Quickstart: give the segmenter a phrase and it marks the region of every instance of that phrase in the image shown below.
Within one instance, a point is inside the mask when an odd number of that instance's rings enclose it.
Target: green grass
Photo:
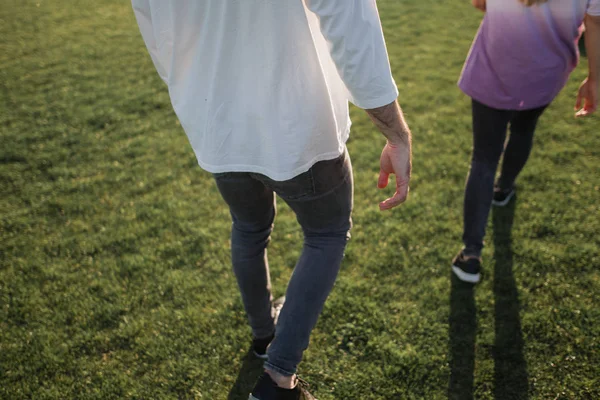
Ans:
[[[245,399],[261,365],[249,356],[250,334],[231,268],[228,249],[229,217],[209,174],[201,171],[171,109],[166,90],[151,65],[128,3],[114,0],[83,1],[5,0],[0,8],[0,390],[1,399]],[[335,288],[318,323],[300,371],[319,399],[479,398],[512,399],[600,399],[600,212],[600,156],[599,117],[575,121],[572,109],[576,88],[586,73],[583,66],[575,71],[568,85],[541,119],[531,160],[520,178],[516,205],[491,216],[484,256],[486,279],[474,290],[450,278],[449,261],[460,246],[462,193],[471,148],[469,100],[454,85],[481,16],[465,2],[378,1],[401,102],[414,134],[414,172],[409,203],[391,213],[380,213],[376,203],[386,195],[377,190],[378,157],[383,141],[361,110],[352,109],[354,125],[349,146],[355,170],[356,192],[353,235]],[[301,247],[301,235],[290,210],[281,203],[269,255],[275,294],[282,295]]]

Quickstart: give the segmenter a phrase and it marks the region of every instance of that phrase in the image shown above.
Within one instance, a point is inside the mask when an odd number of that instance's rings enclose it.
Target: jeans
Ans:
[[[493,196],[495,175],[500,158],[504,151],[501,172],[496,184],[502,189],[512,188],[515,180],[527,161],[532,147],[533,137],[537,122],[547,106],[529,110],[501,110],[492,108],[473,100],[472,105],[473,131],[473,149],[471,165],[466,184],[463,215],[463,241],[465,254],[480,257],[483,246],[483,239]],[[505,145],[506,131],[510,123],[510,136]]]
[[[286,181],[275,181],[261,174],[238,172],[214,174],[219,191],[230,209],[232,220],[231,249],[233,268],[254,338],[267,338],[275,332],[275,337],[268,349],[266,368],[287,376],[294,374],[305,350],[308,346],[310,334],[315,325],[338,274],[351,227],[351,215],[353,204],[353,174],[349,156],[346,150],[341,156],[333,160],[317,162],[306,172]],[[286,299],[275,328],[271,314],[271,289],[267,256],[267,249],[276,213],[275,194],[282,198],[294,212],[304,234],[304,242],[302,252],[290,279],[286,293]]]

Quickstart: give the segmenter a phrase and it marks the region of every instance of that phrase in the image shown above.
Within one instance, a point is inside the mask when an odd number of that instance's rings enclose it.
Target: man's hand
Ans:
[[[389,175],[394,173],[396,180],[396,190],[394,196],[385,200],[379,204],[380,210],[387,210],[399,205],[405,201],[408,195],[411,172],[411,159],[412,155],[411,144],[411,133],[400,108],[396,100],[386,106],[365,110],[368,114],[376,126],[387,139],[387,143],[383,149],[380,160],[380,173],[378,181],[378,186],[381,190],[388,185]]]
[[[388,142],[383,149],[380,160],[380,172],[378,182],[378,188],[381,189],[387,187],[390,174],[395,174],[396,188],[394,196],[379,203],[380,210],[387,210],[397,206],[404,202],[408,198],[410,175],[411,177],[411,147],[409,142],[408,146],[402,145],[394,145]]]
[[[472,5],[476,8],[484,12],[486,11],[486,0],[472,0]]]
[[[599,82],[595,82],[587,78],[586,78],[581,85],[578,92],[576,100],[575,109],[577,111],[575,115],[577,117],[587,116],[587,115],[591,114],[597,110],[598,104]]]

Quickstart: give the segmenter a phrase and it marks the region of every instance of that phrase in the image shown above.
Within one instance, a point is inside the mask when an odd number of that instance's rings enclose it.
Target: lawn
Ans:
[[[230,265],[228,245],[230,220],[210,175],[199,168],[143,44],[128,1],[107,0],[85,1],[3,0],[0,15],[0,399],[245,399],[262,365],[248,354],[251,337]],[[414,171],[409,202],[392,212],[380,213],[377,202],[388,195],[377,190],[378,156],[384,142],[361,110],[352,108],[353,129],[348,146],[354,164],[356,188],[354,226],[340,276],[318,323],[300,371],[319,399],[600,399],[600,181],[600,118],[573,119],[575,91],[586,73],[585,60],[541,120],[532,157],[520,179],[516,203],[491,215],[484,257],[485,279],[476,289],[452,279],[449,262],[460,246],[463,187],[471,148],[469,100],[455,84],[481,16],[467,1],[379,0],[379,7],[402,105],[414,135]],[[275,295],[282,295],[301,248],[301,234],[289,209],[281,202],[269,254]]]

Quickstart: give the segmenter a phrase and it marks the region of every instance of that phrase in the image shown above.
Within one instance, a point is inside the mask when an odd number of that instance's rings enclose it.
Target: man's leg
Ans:
[[[501,190],[507,190],[512,188],[517,177],[526,163],[530,154],[532,146],[534,133],[538,120],[547,106],[544,106],[536,109],[521,111],[517,112],[510,122],[510,136],[504,152],[500,176],[498,180],[498,185]]]
[[[469,256],[480,257],[483,246],[483,239],[485,235],[485,230],[493,196],[493,188],[495,175],[498,163],[503,150],[507,127],[512,111],[494,109],[473,100],[472,105],[473,129],[473,151],[471,165],[467,179],[464,202],[463,219],[464,229],[463,233],[464,255]]]
[[[315,325],[338,274],[351,226],[351,215],[353,203],[353,183],[352,170],[349,157],[346,152],[341,158],[316,163],[308,172],[286,182],[273,182],[273,188],[290,206],[295,213],[304,233],[304,246],[289,283],[286,294],[286,301],[281,311],[277,325],[275,338],[268,350],[268,359],[265,368],[279,376],[290,377],[294,375],[303,353],[308,346],[310,334]]]
[[[233,222],[231,238],[231,253],[233,268],[241,293],[244,305],[254,337],[258,339],[266,338],[273,335],[275,329],[273,319],[271,315],[271,288],[266,249],[270,239],[275,213],[274,195],[272,190],[246,173],[215,174],[215,180],[223,198],[229,206]]]

